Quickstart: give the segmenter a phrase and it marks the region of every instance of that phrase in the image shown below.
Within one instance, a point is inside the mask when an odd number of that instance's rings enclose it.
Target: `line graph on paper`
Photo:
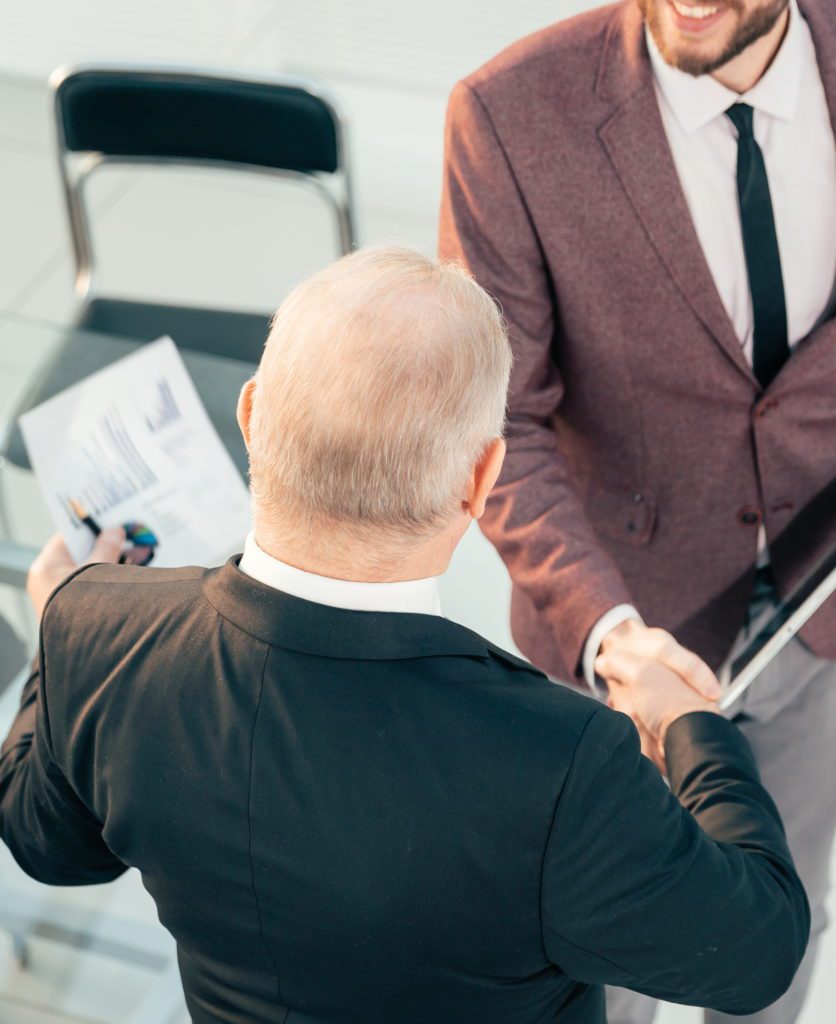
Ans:
[[[111,406],[95,421],[88,435],[73,453],[72,462],[73,490],[71,494],[58,491],[56,496],[64,507],[68,508],[70,498],[80,502],[96,517],[104,516],[109,510],[140,495],[158,482],[158,478],[135,444],[118,408]]]

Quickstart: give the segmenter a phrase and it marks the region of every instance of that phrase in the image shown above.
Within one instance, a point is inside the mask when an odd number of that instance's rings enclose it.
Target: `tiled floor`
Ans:
[[[188,56],[198,62],[302,73],[326,82],[336,94],[350,122],[361,241],[401,241],[432,252],[439,195],[445,98],[451,83],[516,36],[589,5],[582,0],[523,0],[515,4],[465,0],[432,0],[394,7],[389,0],[289,0],[247,0],[233,6],[216,0],[166,5],[153,0],[175,35],[184,12],[194,14],[195,34]],[[106,172],[91,182],[98,254],[105,271],[101,282],[116,291],[268,309],[276,306],[289,287],[334,253],[333,233],[323,211],[306,195],[263,180],[245,181],[236,175],[177,172],[136,174]],[[11,944],[0,934],[0,1024],[43,1024],[135,1021],[144,1004],[149,1024],[168,1024],[168,1014],[147,1004],[148,993],[161,988],[161,966],[172,950],[148,897],[134,875],[95,890],[46,890],[24,879],[0,848],[0,913],[27,907],[37,922],[26,970],[15,964]],[[47,97],[42,80],[0,77],[0,308],[48,318],[65,319],[73,308],[69,249],[50,140]],[[0,42],[0,68],[18,65],[7,39],[30,31],[32,9],[66,12],[37,51],[44,75],[54,63],[83,56],[135,57],[139,48],[155,59],[182,60],[185,52],[158,32],[144,34],[138,5],[123,5],[121,29],[99,30],[89,51],[77,15],[83,6],[89,16],[106,20],[113,0],[30,1],[28,21],[9,0],[0,0],[10,32]],[[443,584],[446,613],[509,648],[507,575],[493,550],[476,530],[466,537]],[[50,528],[29,475],[6,465],[0,472],[0,495],[14,536],[38,544]],[[836,957],[835,935],[825,943],[814,992],[801,1024],[826,1024],[836,1018],[836,987],[830,967]],[[20,595],[0,586],[0,611],[30,643],[33,626]],[[15,359],[25,361],[28,353],[18,352],[0,364],[0,404],[10,401]],[[700,1014],[688,1008],[664,1007],[659,1024],[695,1024]],[[98,945],[82,950],[73,931],[90,930]]]

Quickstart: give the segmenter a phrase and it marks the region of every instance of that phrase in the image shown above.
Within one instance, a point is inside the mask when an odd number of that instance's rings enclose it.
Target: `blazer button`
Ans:
[[[779,403],[777,399],[773,398],[766,398],[756,409],[756,414],[759,418],[763,418],[771,411],[778,407]]]
[[[744,525],[759,525],[762,520],[762,512],[757,506],[744,506],[737,512],[737,517],[739,522]]]

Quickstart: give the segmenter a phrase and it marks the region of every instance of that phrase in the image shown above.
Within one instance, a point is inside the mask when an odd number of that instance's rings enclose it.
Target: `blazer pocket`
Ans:
[[[587,514],[593,527],[597,533],[620,542],[636,546],[647,544],[651,540],[657,520],[657,506],[655,500],[648,495],[628,488],[610,488],[598,487],[591,490],[587,503]]]

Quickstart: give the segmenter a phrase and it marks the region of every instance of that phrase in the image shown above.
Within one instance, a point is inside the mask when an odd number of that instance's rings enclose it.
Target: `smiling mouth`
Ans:
[[[679,30],[687,35],[696,36],[706,32],[715,24],[724,18],[729,8],[725,3],[716,4],[683,2],[683,0],[667,0],[673,12],[674,20]]]
[[[715,6],[699,5],[690,5],[678,2],[675,0],[670,0],[671,4],[676,11],[685,18],[696,20],[702,20],[710,17],[716,14],[722,9],[720,5]]]

